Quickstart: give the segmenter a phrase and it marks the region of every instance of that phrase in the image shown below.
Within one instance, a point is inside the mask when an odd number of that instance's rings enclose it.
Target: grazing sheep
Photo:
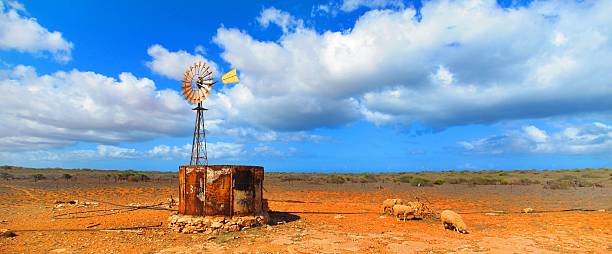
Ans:
[[[469,233],[465,224],[460,215],[450,210],[446,210],[442,211],[440,216],[443,223],[445,229],[450,229],[455,231],[459,233],[463,233],[465,234]]]
[[[530,208],[525,208],[521,211],[524,213],[533,213],[534,211],[534,209]]]
[[[407,215],[412,215],[412,218],[415,218],[415,215],[418,211],[416,207],[408,205],[394,205],[392,209],[393,210],[393,214],[400,220],[400,215],[402,216],[403,220],[406,220]]]
[[[414,202],[407,202],[406,205],[412,207],[414,210],[413,218],[421,218],[425,209],[425,205],[422,203],[418,201]]]
[[[401,199],[387,199],[383,201],[383,214],[386,214],[388,211],[390,215],[393,211],[393,206],[399,204],[403,204],[403,200]]]

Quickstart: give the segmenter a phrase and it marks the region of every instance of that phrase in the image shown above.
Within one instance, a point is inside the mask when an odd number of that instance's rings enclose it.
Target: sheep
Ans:
[[[397,218],[399,221],[400,219],[400,214],[405,221],[406,219],[407,214],[408,215],[412,215],[413,217],[411,218],[415,218],[416,217],[415,215],[418,211],[419,210],[415,207],[411,205],[394,205],[392,209],[394,214]]]
[[[460,215],[453,211],[449,210],[446,210],[442,211],[440,216],[443,223],[444,229],[450,229],[460,233],[468,234],[467,228],[466,225],[462,219]]]
[[[425,209],[425,204],[421,202],[417,201],[415,202],[407,202],[407,204],[405,205],[411,206],[414,210],[414,218],[421,218]]]
[[[524,213],[533,213],[534,211],[534,209],[530,208],[525,208],[521,211]]]
[[[401,199],[387,199],[383,201],[383,214],[386,214],[387,212],[392,213],[393,211],[392,209],[394,205],[399,204],[403,204],[403,200]]]

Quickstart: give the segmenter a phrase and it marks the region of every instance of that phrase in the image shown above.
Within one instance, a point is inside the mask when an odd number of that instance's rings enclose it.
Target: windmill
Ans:
[[[213,73],[209,65],[203,62],[198,61],[188,68],[183,76],[182,85],[182,93],[187,101],[196,105],[197,106],[191,109],[196,111],[196,118],[192,146],[190,165],[204,165],[208,166],[208,162],[206,136],[204,118],[204,111],[209,110],[203,107],[203,102],[209,95],[213,87],[213,85],[218,82],[213,80]],[[225,84],[237,83],[239,80],[235,69],[233,69],[222,76],[222,82]]]

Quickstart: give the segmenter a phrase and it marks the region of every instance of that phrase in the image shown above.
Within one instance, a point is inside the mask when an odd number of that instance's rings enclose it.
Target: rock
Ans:
[[[230,232],[235,232],[240,230],[240,226],[236,225],[231,225],[226,229]]]
[[[220,228],[224,225],[220,222],[215,222],[217,221],[213,222],[212,222],[210,227],[213,228]]]

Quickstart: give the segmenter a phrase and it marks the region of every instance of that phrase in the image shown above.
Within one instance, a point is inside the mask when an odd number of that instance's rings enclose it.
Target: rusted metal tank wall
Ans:
[[[239,216],[260,214],[264,208],[262,203],[263,189],[264,171],[263,167],[253,166],[223,165],[209,165],[208,167],[204,166],[179,166],[179,214],[204,216],[207,215],[222,215],[226,216],[239,215]]]

